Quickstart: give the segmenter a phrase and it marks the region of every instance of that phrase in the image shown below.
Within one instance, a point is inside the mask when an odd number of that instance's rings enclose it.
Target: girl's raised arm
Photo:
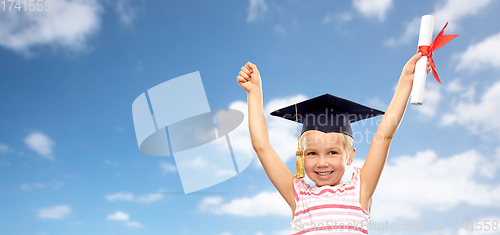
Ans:
[[[386,161],[391,141],[404,115],[410,94],[412,89],[415,65],[422,55],[418,52],[405,65],[398,83],[396,91],[378,127],[373,139],[368,153],[360,174],[361,182],[360,203],[363,208],[367,210],[369,209],[369,202],[374,192]],[[426,70],[429,72],[430,68]]]
[[[295,177],[271,146],[269,140],[267,127],[264,115],[263,104],[263,97],[260,74],[255,64],[249,62],[244,66],[242,67],[237,80],[240,86],[247,92],[249,128],[253,147],[258,156],[261,163],[268,177],[279,192],[287,202],[294,213],[296,205],[293,193],[293,181]]]

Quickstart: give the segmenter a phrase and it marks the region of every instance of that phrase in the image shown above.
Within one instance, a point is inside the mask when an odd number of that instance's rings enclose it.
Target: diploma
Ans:
[[[427,66],[428,56],[423,56],[417,61],[415,69],[413,84],[411,96],[411,105],[422,105],[423,101],[424,92],[427,73]],[[429,46],[431,42],[434,26],[434,15],[424,15],[421,19],[420,33],[419,35],[418,46]]]

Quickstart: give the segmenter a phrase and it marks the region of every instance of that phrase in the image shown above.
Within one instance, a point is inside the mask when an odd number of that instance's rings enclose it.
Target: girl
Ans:
[[[422,55],[418,52],[404,66],[394,95],[375,133],[363,167],[354,169],[352,180],[346,183],[341,182],[346,166],[352,163],[356,150],[352,146],[353,140],[350,122],[383,114],[383,112],[371,109],[365,106],[327,94],[276,111],[270,114],[303,123],[303,127],[299,142],[296,177],[295,177],[270,145],[263,109],[263,98],[260,74],[256,65],[249,62],[242,67],[237,80],[240,86],[247,92],[249,127],[253,147],[268,177],[292,210],[291,234],[328,234],[339,232],[346,234],[367,234],[371,200],[384,166],[392,139],[404,114],[412,88],[415,64]],[[317,185],[310,187],[303,179],[302,165],[306,174]],[[431,72],[429,66],[426,72]]]

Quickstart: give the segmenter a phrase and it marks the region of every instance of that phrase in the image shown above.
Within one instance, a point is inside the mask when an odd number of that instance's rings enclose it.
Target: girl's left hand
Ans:
[[[411,82],[409,83],[413,84],[414,73],[416,62],[422,57],[421,53],[417,53],[411,58],[409,60],[405,65],[402,71],[401,78],[402,79],[407,82]],[[431,70],[429,66],[429,62],[427,60],[427,72],[428,74]]]

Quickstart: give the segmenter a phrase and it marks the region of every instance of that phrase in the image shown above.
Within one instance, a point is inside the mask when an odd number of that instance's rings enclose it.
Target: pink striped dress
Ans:
[[[293,183],[296,206],[295,214],[293,216],[291,224],[291,234],[294,235],[308,234],[306,235],[319,234],[368,234],[368,225],[370,217],[369,212],[363,209],[359,203],[360,187],[360,167],[353,167],[353,175],[351,180],[345,183],[333,186],[312,187],[305,182],[303,178],[295,179]],[[369,209],[371,211],[371,204],[372,200],[370,198]]]

